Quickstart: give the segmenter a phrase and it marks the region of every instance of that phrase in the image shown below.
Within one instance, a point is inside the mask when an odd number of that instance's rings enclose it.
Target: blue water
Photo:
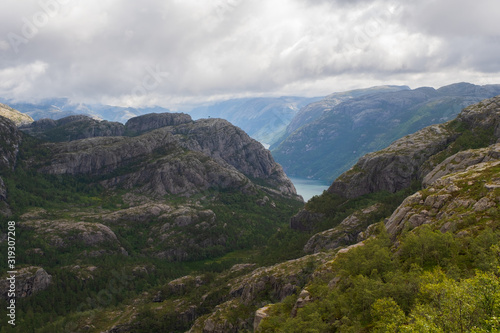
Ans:
[[[297,193],[303,197],[306,202],[315,195],[319,195],[331,185],[329,182],[321,180],[315,180],[299,178],[289,177],[293,183],[297,191]]]

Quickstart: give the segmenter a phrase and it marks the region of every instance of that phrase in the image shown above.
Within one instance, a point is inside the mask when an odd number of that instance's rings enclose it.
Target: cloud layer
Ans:
[[[343,90],[381,84],[406,84],[414,87],[422,85],[438,86],[459,81],[468,81],[479,84],[500,83],[500,20],[496,18],[500,5],[497,0],[423,0],[409,4],[394,0],[321,1],[303,0],[147,0],[143,1],[119,0],[5,0],[0,3],[0,97],[28,100],[47,97],[67,97],[80,101],[139,106],[156,104],[169,107],[184,103],[227,97],[254,95],[321,95]]]

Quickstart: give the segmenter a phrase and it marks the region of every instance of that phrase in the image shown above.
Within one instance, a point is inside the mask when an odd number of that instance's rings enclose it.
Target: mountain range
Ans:
[[[381,86],[334,93],[324,97],[309,98],[303,97],[265,97],[234,99],[193,107],[187,107],[185,111],[195,119],[208,118],[222,118],[241,128],[245,132],[271,150],[273,156],[283,167],[286,173],[292,177],[332,181],[349,168],[363,155],[386,147],[394,141],[427,126],[452,119],[465,107],[500,94],[500,85],[490,85],[480,86],[467,83],[457,83],[436,89],[427,87],[412,89],[406,86]],[[163,107],[137,108],[128,108],[97,104],[74,103],[64,98],[44,100],[38,103],[15,103],[10,105],[37,120],[44,118],[56,120],[71,115],[85,114],[98,120],[105,120],[124,124],[130,118],[144,114],[170,112]]]
[[[405,86],[387,91],[382,90],[366,91],[357,95],[352,93],[347,99],[340,99],[334,94],[303,108],[291,122],[287,129],[287,134],[282,140],[271,147],[274,158],[282,165],[288,175],[294,177],[320,179],[332,181],[349,168],[363,155],[386,147],[394,141],[427,126],[452,119],[465,107],[500,94],[500,85],[479,86],[466,83],[458,83],[437,89],[424,87],[411,90]]]
[[[8,220],[16,223],[16,328],[1,325],[4,332],[252,332],[394,332],[486,332],[500,329],[500,282],[498,278],[500,233],[500,95],[463,108],[456,116],[405,135],[380,150],[363,155],[322,194],[304,203],[281,167],[266,148],[228,121],[215,118],[194,120],[184,113],[155,113],[132,117],[125,124],[75,115],[55,120],[41,120],[19,125],[0,115],[0,245],[7,246]],[[393,86],[394,91],[352,97],[332,107],[338,116],[349,105],[394,99],[391,106],[451,92]],[[0,284],[0,306],[7,307],[9,285],[3,272]],[[8,117],[19,118],[19,113],[6,107]],[[460,85],[465,99],[470,85]],[[0,265],[6,273],[6,259]]]

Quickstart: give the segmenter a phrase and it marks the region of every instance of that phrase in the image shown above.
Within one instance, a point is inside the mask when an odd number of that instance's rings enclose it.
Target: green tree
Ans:
[[[404,313],[400,308],[396,302],[391,298],[383,298],[378,300],[372,305],[371,314],[374,321],[373,332],[378,333],[387,333],[400,332],[400,328],[402,324],[406,321],[406,317]]]

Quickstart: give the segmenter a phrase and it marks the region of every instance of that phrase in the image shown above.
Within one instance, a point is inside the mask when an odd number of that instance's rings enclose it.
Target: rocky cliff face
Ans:
[[[422,181],[426,176],[436,165],[440,155],[445,157],[460,145],[477,144],[473,142],[460,142],[465,141],[480,140],[476,137],[484,136],[478,144],[483,144],[487,145],[496,142],[500,137],[500,97],[495,97],[464,109],[454,121],[440,125],[434,125],[398,140],[385,149],[364,156],[348,171],[339,177],[331,186],[328,191],[349,198],[359,197],[364,194],[382,191],[396,192],[409,186],[412,181]],[[434,178],[432,174],[427,178]],[[439,175],[438,170],[434,175]],[[466,137],[470,133],[470,138]]]
[[[192,122],[191,116],[181,113],[152,113],[129,119],[125,125],[126,128],[129,135],[137,135],[149,131],[163,127],[170,126],[175,126]]]
[[[403,230],[416,228],[424,224],[432,224],[443,232],[459,230],[478,220],[488,225],[488,221],[499,221],[500,217],[498,209],[500,205],[500,156],[498,152],[500,145],[496,144],[488,149],[472,150],[454,155],[441,164],[432,173],[433,177],[443,170],[448,170],[452,172],[443,174],[442,177],[433,180],[429,178],[426,189],[418,192],[406,199],[391,216],[386,223],[387,231],[395,239]],[[478,156],[485,155],[489,152],[493,152],[486,158],[478,158]],[[459,161],[456,168],[446,167],[454,163]]]
[[[319,213],[311,212],[304,208],[300,210],[297,214],[292,217],[290,221],[290,228],[295,230],[304,231],[312,231],[314,227],[318,222],[322,221],[325,216],[323,213]]]
[[[333,249],[363,241],[371,234],[369,229],[368,231],[366,227],[374,222],[373,215],[380,207],[379,203],[358,211],[352,214],[341,222],[339,225],[333,228],[316,234],[310,238],[304,247],[304,252],[307,253],[319,253],[317,252]]]
[[[248,318],[238,318],[231,314],[235,311],[251,308],[261,303],[260,300],[264,298],[268,299],[272,299],[278,302],[289,296],[296,294],[298,295],[303,287],[305,282],[311,277],[312,271],[312,267],[324,263],[326,257],[324,253],[310,255],[294,260],[287,261],[273,266],[258,268],[247,274],[231,279],[227,282],[228,292],[224,302],[217,306],[212,313],[197,319],[192,327],[189,331],[190,333],[207,332],[214,333],[237,332],[241,330],[247,330],[253,327],[255,322],[253,314]]]
[[[280,137],[291,120],[298,111],[304,106],[319,99],[314,98],[290,97],[289,96],[276,98],[271,97],[234,99],[221,102],[207,106],[198,107],[188,112],[195,118],[222,118],[241,128],[253,138],[264,144],[272,145]]]
[[[229,188],[247,188],[250,179],[258,178],[264,180],[284,194],[296,195],[293,185],[288,179],[279,165],[275,163],[269,151],[242,131],[226,121],[218,119],[201,120],[194,122],[183,116],[179,118],[155,117],[141,117],[132,121],[133,127],[139,129],[158,126],[166,121],[179,124],[160,128],[136,137],[101,137],[56,144],[45,145],[53,152],[51,164],[40,168],[42,172],[53,174],[66,174],[111,175],[102,183],[106,186],[141,187],[143,192],[159,195],[172,194],[191,194],[196,191],[212,187]],[[141,119],[147,123],[141,125]]]
[[[2,178],[0,176],[0,201],[5,201],[7,197],[7,190],[4,182]]]
[[[0,215],[11,215],[11,212],[6,202],[8,194],[7,188],[3,179],[1,176],[3,172],[14,169],[17,161],[17,157],[22,139],[22,135],[12,121],[0,115]]]
[[[12,121],[4,117],[0,116],[0,170],[4,169],[8,169],[12,170],[16,163],[17,156],[22,138],[21,134],[15,125]]]
[[[411,182],[422,178],[424,164],[429,158],[445,149],[455,138],[455,134],[442,125],[435,125],[398,140],[387,148],[377,152],[365,155],[350,169],[333,182],[328,191],[349,198],[355,198],[370,193],[382,191],[396,192],[410,186]]]

